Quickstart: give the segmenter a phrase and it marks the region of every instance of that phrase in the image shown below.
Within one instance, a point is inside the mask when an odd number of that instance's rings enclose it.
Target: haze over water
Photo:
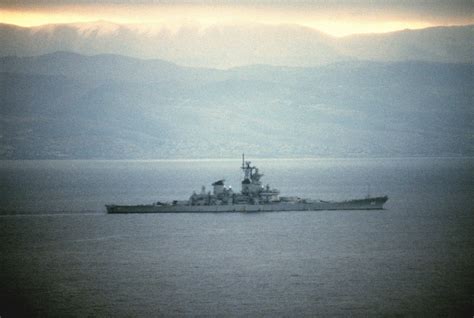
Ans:
[[[215,0],[182,1],[128,0],[0,0],[0,271],[0,317],[179,317],[183,316],[248,317],[446,317],[472,317],[474,313],[474,151],[473,64],[474,6],[472,0],[437,1]],[[240,191],[240,160],[143,160],[186,158],[236,158],[243,150],[255,158],[328,158],[324,159],[250,159],[264,172],[263,182],[281,190],[282,195],[327,200],[339,200],[384,195],[390,197],[383,211],[332,211],[261,213],[105,215],[105,204],[142,204],[188,198],[192,192],[221,178]]]
[[[346,199],[366,196],[368,183],[373,195],[387,194],[389,198],[384,211],[344,211],[199,214],[105,215],[104,203],[149,203],[159,200],[186,199],[192,191],[223,177],[238,191],[240,177],[239,160],[167,161],[2,161],[0,166],[2,199],[0,244],[1,254],[1,315],[7,317],[12,313],[39,316],[296,316],[429,316],[438,315],[470,316],[472,308],[474,240],[472,236],[474,196],[473,158],[402,158],[387,159],[253,160],[265,175],[262,181],[282,190],[282,194],[324,199]]]

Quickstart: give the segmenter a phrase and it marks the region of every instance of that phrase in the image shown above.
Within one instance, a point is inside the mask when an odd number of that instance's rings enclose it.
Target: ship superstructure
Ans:
[[[368,210],[383,209],[383,204],[388,200],[388,196],[378,197],[368,197],[361,199],[350,200],[337,202],[329,201],[302,199],[298,197],[281,197],[279,189],[271,188],[268,184],[263,186],[261,180],[263,176],[257,167],[251,165],[251,161],[245,161],[245,157],[242,153],[242,166],[243,176],[240,193],[234,192],[232,188],[225,185],[225,180],[221,179],[212,183],[212,193],[202,186],[199,193],[194,192],[188,200],[176,200],[169,203],[158,202],[153,204],[145,205],[106,205],[107,213],[149,213],[200,212],[260,212],[318,210]]]
[[[241,168],[244,176],[241,185],[241,193],[235,193],[231,187],[225,186],[225,179],[218,180],[212,183],[212,192],[206,192],[205,186],[202,186],[200,193],[194,192],[186,203],[192,206],[217,205],[252,204],[252,205],[267,204],[274,202],[278,202],[280,200],[279,195],[280,192],[276,189],[271,189],[269,185],[263,186],[261,180],[262,175],[257,167],[251,165],[251,161],[245,161],[244,155],[242,155],[242,164]]]

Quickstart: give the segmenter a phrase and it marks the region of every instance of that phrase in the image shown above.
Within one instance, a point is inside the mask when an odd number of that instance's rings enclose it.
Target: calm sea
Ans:
[[[104,203],[148,203],[160,200],[187,199],[191,192],[222,178],[239,191],[239,160],[163,161],[0,161],[0,316],[84,317],[215,316],[275,317],[350,316],[428,316],[472,317],[474,282],[474,158],[403,158],[386,159],[253,160],[264,174],[263,182],[280,189],[282,194],[329,200],[365,197],[369,189],[372,195],[389,195],[389,200],[384,211],[345,211],[203,214],[105,215]]]

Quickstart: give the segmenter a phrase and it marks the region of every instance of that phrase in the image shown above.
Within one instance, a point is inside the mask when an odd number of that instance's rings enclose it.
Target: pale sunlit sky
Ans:
[[[197,22],[204,26],[219,24],[240,24],[253,23],[276,24],[294,24],[310,27],[335,36],[343,36],[356,33],[378,33],[395,31],[405,29],[415,29],[443,25],[465,25],[474,23],[473,1],[371,1],[367,0],[355,1],[262,1],[230,1],[158,1],[108,0],[104,1],[72,0],[61,1],[57,0],[18,0],[20,1],[4,0],[0,2],[0,23],[14,24],[21,26],[35,26],[47,24],[86,22],[101,20],[124,24],[159,24],[178,25],[184,22]]]

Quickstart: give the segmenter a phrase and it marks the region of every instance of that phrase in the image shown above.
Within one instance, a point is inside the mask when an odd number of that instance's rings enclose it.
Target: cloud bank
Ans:
[[[418,29],[432,26],[465,25],[474,23],[473,6],[472,1],[429,1],[376,1],[308,1],[208,1],[126,1],[122,0],[112,1],[84,1],[72,0],[58,1],[51,0],[35,1],[29,0],[17,1],[5,0],[0,2],[0,22],[24,26],[35,26],[52,23],[88,22],[99,20],[105,20],[117,23],[166,23],[171,25],[185,21],[196,21],[201,24],[208,25],[263,23],[275,25],[292,24],[313,28],[335,36],[343,36],[356,33],[374,33],[389,32],[405,29]]]

